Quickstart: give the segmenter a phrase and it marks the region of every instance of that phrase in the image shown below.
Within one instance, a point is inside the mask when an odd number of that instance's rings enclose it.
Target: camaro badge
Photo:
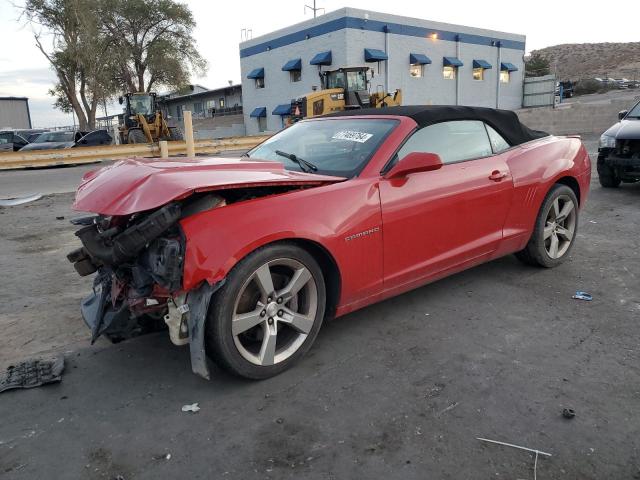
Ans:
[[[375,227],[370,229],[345,237],[345,241],[350,241],[359,238],[365,237],[373,234],[379,231],[381,227]]]

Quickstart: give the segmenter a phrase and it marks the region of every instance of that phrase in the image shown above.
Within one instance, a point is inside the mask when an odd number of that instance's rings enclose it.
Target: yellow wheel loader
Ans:
[[[397,106],[402,104],[402,93],[400,89],[392,93],[378,91],[370,93],[370,81],[368,77],[369,67],[351,67],[320,73],[322,86],[321,90],[315,91],[298,98],[292,102],[290,121],[294,122],[298,120],[349,109],[370,108],[368,107],[379,108],[389,106]]]
[[[184,140],[178,127],[169,127],[161,111],[157,106],[156,99],[156,93],[129,93],[119,99],[119,103],[124,106],[124,123],[120,127],[120,135],[121,143],[135,144],[144,143],[155,143],[161,140]]]

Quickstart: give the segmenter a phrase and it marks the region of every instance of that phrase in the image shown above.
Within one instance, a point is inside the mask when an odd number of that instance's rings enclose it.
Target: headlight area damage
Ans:
[[[178,221],[182,218],[201,211],[226,205],[225,199],[217,195],[209,194],[190,202],[171,203],[152,212],[125,216],[95,216],[82,219],[83,226],[76,233],[83,246],[69,253],[67,257],[81,277],[96,273],[92,293],[81,302],[82,317],[92,333],[92,344],[102,333],[115,343],[142,334],[159,330],[165,320],[172,342],[177,345],[191,344],[193,372],[209,379],[204,352],[203,328],[210,297],[220,284],[213,286],[206,283],[187,293],[181,290],[185,243]]]
[[[86,175],[77,191],[74,209],[98,214],[73,221],[81,228],[75,233],[83,245],[66,256],[81,276],[95,275],[92,294],[82,301],[81,310],[84,321],[91,330],[92,343],[102,334],[115,342],[168,327],[171,340],[176,345],[190,345],[193,372],[209,379],[204,343],[204,328],[210,301],[214,292],[223,285],[224,279],[212,285],[205,279],[188,291],[184,290],[185,253],[188,243],[180,222],[190,216],[232,204],[343,180],[341,178],[285,171],[281,163],[232,159],[203,159],[185,161],[125,160]]]

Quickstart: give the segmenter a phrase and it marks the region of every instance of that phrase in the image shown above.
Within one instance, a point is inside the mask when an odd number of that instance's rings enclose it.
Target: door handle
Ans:
[[[507,176],[507,172],[502,172],[498,170],[494,170],[488,178],[493,181],[500,181]]]

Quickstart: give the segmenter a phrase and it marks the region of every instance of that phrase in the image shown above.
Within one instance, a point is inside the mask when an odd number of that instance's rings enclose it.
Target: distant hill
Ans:
[[[552,73],[556,72],[559,79],[565,80],[569,79],[576,80],[583,78],[598,77],[627,78],[631,80],[640,80],[640,42],[631,42],[629,43],[600,43],[564,44],[552,46],[532,52],[540,54],[549,60]]]

